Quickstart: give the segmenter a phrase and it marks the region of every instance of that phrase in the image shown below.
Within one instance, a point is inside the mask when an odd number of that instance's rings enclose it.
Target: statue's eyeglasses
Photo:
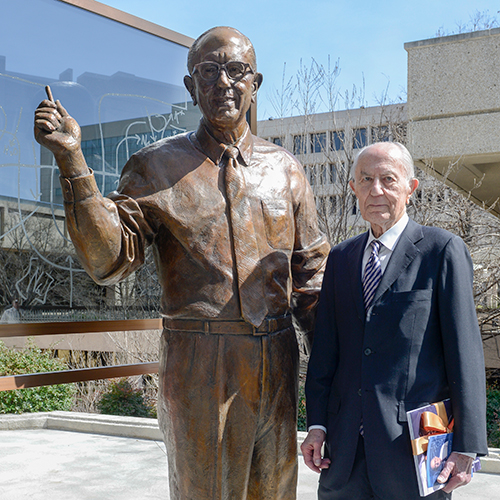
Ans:
[[[218,80],[221,70],[225,71],[228,78],[232,81],[238,81],[246,75],[249,70],[253,75],[254,71],[250,65],[250,64],[237,61],[230,61],[224,64],[220,64],[216,62],[201,62],[195,65],[194,66],[193,75],[196,71],[203,80],[209,83],[212,83]]]

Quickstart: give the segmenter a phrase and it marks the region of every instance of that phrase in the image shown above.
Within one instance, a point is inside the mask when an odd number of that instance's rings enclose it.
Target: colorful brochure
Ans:
[[[453,430],[453,419],[450,399],[439,402],[407,412],[407,417],[420,496],[426,496],[446,486],[437,482],[437,478],[452,450]],[[480,470],[480,462],[477,458],[473,463],[472,472]]]

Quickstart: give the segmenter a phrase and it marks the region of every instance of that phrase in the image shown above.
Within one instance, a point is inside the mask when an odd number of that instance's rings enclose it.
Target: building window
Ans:
[[[321,180],[318,174],[317,166],[315,165],[310,165],[306,167],[305,166],[307,172],[310,185],[313,186],[319,184],[320,184]]]
[[[321,180],[323,185],[331,185],[335,183],[336,182],[336,178],[337,172],[335,164],[331,163],[329,164],[325,164],[321,166],[322,175],[322,179]]]
[[[320,182],[322,185],[326,185],[330,184],[329,179],[328,165],[323,164],[318,166],[320,171]]]
[[[352,215],[356,215],[357,213],[357,200],[355,195],[353,195],[352,198],[352,208],[351,213]]]
[[[338,196],[332,196],[331,199],[331,206],[330,211],[332,216],[336,216],[339,211],[339,205],[340,207]]]
[[[389,141],[389,127],[387,126],[380,126],[378,127],[372,127],[371,130],[372,138],[371,142],[373,143],[378,142],[385,142]]]
[[[326,132],[321,132],[323,133],[315,133],[311,134],[311,152],[314,153],[322,153],[326,151]]]
[[[353,130],[353,149],[358,149],[366,146],[367,144],[367,129],[365,128],[358,128]]]
[[[331,163],[330,165],[329,163],[329,168],[330,178],[331,184],[335,184],[337,180],[337,169],[336,165]]]
[[[282,147],[284,142],[282,137],[273,137],[270,142],[271,142],[276,145]]]
[[[340,130],[341,131],[333,131],[331,134],[331,144],[332,150],[337,151],[345,150],[344,149],[344,131]]]
[[[295,135],[293,138],[293,154],[298,155],[302,154],[306,154],[307,150],[307,146],[305,137],[302,135]]]

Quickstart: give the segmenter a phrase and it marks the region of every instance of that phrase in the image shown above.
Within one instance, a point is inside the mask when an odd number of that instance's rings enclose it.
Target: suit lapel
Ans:
[[[348,266],[347,270],[351,287],[351,292],[356,309],[357,315],[364,325],[366,315],[365,312],[362,287],[362,269],[361,271],[362,256],[365,248],[369,233],[367,232],[354,240],[352,245],[349,246],[348,261]]]
[[[399,240],[391,256],[379,286],[374,297],[373,304],[375,304],[378,300],[392,285],[420,252],[415,245],[416,242],[423,238],[423,233],[420,225],[410,219]]]

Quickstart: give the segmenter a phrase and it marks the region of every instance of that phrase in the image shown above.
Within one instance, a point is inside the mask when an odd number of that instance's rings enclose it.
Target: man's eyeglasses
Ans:
[[[206,62],[195,63],[193,73],[197,72],[203,80],[209,83],[213,83],[218,80],[221,70],[224,70],[231,81],[238,81],[244,77],[249,70],[253,75],[254,71],[250,65],[250,64],[237,61],[230,61],[224,64],[220,64],[216,62]]]

